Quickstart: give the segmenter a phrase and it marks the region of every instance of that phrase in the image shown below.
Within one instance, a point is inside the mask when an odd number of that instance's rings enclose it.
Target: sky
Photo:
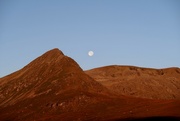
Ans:
[[[72,58],[80,65],[82,69],[86,70],[98,67],[110,65],[130,65],[143,67],[156,68],[180,67],[180,0],[0,0],[0,77],[2,77],[18,70],[22,68],[33,60],[47,51],[55,48],[59,48],[66,55]],[[89,57],[87,52],[91,50],[94,52],[94,56]]]

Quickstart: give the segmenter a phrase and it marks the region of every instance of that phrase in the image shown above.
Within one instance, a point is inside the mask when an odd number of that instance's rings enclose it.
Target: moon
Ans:
[[[89,51],[88,54],[89,56],[93,56],[94,54],[94,52],[93,51]]]

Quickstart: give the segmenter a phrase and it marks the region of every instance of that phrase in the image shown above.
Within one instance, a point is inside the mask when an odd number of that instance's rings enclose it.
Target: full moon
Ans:
[[[94,54],[94,52],[93,51],[89,51],[88,54],[89,56],[93,56]]]

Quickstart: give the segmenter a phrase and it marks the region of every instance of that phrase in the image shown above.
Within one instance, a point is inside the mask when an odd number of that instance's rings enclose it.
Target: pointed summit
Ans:
[[[26,66],[24,68],[30,67],[31,68],[36,68],[41,66],[39,65],[47,65],[47,64],[49,65],[54,63],[58,63],[58,61],[60,62],[63,57],[67,57],[63,54],[63,52],[57,48],[55,48],[53,49],[48,51],[43,54],[31,62]]]
[[[51,61],[55,59],[62,58],[64,55],[62,51],[57,48],[55,48],[53,49],[48,51],[42,55],[38,58],[36,59],[41,59],[43,61]]]
[[[64,56],[63,52],[57,48],[53,48],[55,49],[50,50],[43,54],[44,55],[57,56]]]

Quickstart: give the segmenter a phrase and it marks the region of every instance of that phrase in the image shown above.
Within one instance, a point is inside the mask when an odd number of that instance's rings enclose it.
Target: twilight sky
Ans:
[[[4,76],[20,69],[39,56],[49,50],[54,48],[58,48],[63,51],[65,55],[72,57],[84,70],[107,65],[131,65],[145,67],[155,68],[180,67],[180,0],[1,0],[0,3],[0,77]],[[91,57],[88,56],[88,51],[93,50],[95,54]]]

